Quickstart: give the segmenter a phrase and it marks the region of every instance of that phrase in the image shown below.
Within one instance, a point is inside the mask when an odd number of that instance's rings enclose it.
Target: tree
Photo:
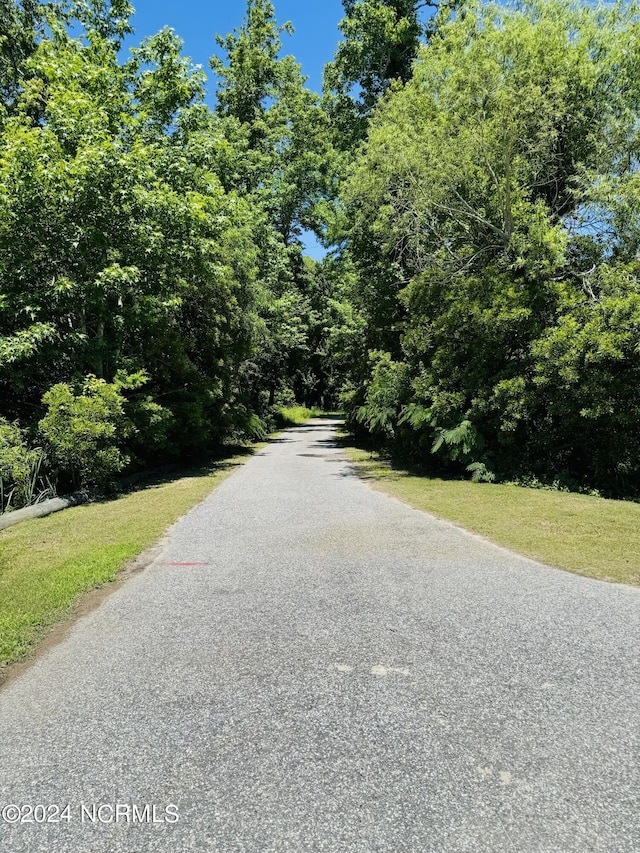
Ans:
[[[346,15],[339,25],[344,38],[338,45],[333,62],[326,64],[324,79],[327,106],[338,131],[349,147],[364,137],[372,110],[394,81],[405,83],[411,79],[413,66],[420,45],[431,28],[423,19],[423,12],[428,9],[434,12],[438,7],[437,0],[346,0],[342,0]]]
[[[62,10],[67,10],[67,20],[76,21],[89,36],[94,35],[108,42],[117,50],[122,46],[122,41],[127,34],[134,33],[130,19],[135,9],[129,0],[70,0],[62,5]]]
[[[636,411],[634,402],[622,389],[633,387],[638,357],[624,342],[636,335],[637,269],[637,218],[637,118],[640,101],[635,44],[636,7],[578,8],[562,2],[541,2],[515,8],[467,4],[463,13],[443,25],[415,63],[413,79],[404,87],[392,90],[373,115],[366,148],[343,193],[351,252],[359,271],[358,296],[369,324],[369,347],[389,354],[390,366],[362,377],[355,410],[368,425],[376,424],[383,383],[394,434],[422,458],[431,449],[456,462],[492,461],[503,470],[564,471],[567,477],[611,487],[616,477],[636,478],[640,463],[637,430],[621,411]],[[624,435],[624,448],[605,442],[613,430]],[[571,374],[562,365],[567,359],[573,364]]]
[[[216,35],[216,43],[225,51],[227,62],[215,55],[211,60],[211,66],[219,78],[217,90],[218,112],[235,118],[242,124],[251,128],[253,134],[250,138],[250,146],[254,148],[264,131],[262,121],[268,108],[267,101],[277,93],[285,77],[285,68],[278,58],[282,45],[280,37],[283,33],[292,34],[293,28],[290,21],[279,27],[276,23],[274,5],[266,0],[248,0],[245,18],[240,28],[224,37]]]
[[[4,109],[10,109],[25,79],[25,60],[35,51],[39,27],[42,22],[42,4],[37,0],[0,0],[0,95]]]
[[[317,378],[308,365],[317,317],[316,309],[311,307],[308,294],[308,269],[301,257],[301,237],[304,231],[323,232],[322,201],[334,193],[334,158],[327,117],[317,96],[306,88],[306,79],[292,56],[281,57],[281,35],[292,32],[291,24],[277,25],[273,4],[264,0],[249,0],[246,15],[240,28],[217,42],[227,55],[210,60],[219,78],[217,116],[231,139],[242,139],[243,157],[234,163],[228,186],[239,192],[248,202],[254,214],[258,255],[258,279],[264,286],[258,299],[259,315],[256,328],[260,345],[242,371],[245,385],[260,412],[275,402],[277,393],[299,393],[307,397]],[[299,379],[307,369],[309,380],[305,383]]]
[[[328,191],[331,181],[332,150],[329,142],[328,123],[317,96],[305,87],[306,79],[292,56],[280,57],[282,34],[294,32],[290,22],[278,27],[273,6],[268,0],[249,0],[245,17],[240,28],[225,37],[217,36],[217,43],[225,50],[226,58],[212,57],[211,64],[219,78],[217,114],[240,124],[246,139],[246,162],[244,179],[239,188],[251,195],[253,202],[264,210],[286,245],[298,240],[302,229],[321,229],[315,205]]]
[[[119,372],[147,371],[150,381],[144,390],[174,414],[173,449],[202,446],[217,439],[231,428],[238,367],[250,347],[251,330],[244,317],[253,303],[253,246],[245,203],[225,192],[210,163],[194,169],[188,139],[178,128],[189,126],[189,112],[202,110],[202,79],[180,55],[180,43],[169,30],[143,42],[130,63],[118,64],[116,33],[126,31],[126,22],[102,17],[102,3],[87,8],[99,16],[84,40],[70,38],[60,21],[27,62],[29,80],[17,99],[15,114],[7,119],[0,143],[0,270],[3,282],[0,303],[0,384],[5,414],[34,421],[42,396],[53,383],[68,383],[92,373],[109,384]]]

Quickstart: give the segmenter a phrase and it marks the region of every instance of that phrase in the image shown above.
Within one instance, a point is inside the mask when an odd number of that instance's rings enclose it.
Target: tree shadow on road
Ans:
[[[194,478],[207,476],[217,472],[229,471],[240,467],[252,456],[259,452],[264,445],[231,444],[220,447],[198,459],[187,459],[180,462],[174,462],[152,469],[135,472],[116,481],[109,492],[94,496],[94,502],[106,502],[117,499],[123,495],[158,487],[186,478]]]

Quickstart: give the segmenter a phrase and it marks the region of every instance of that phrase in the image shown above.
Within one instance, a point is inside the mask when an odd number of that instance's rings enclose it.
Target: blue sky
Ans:
[[[216,51],[215,38],[216,33],[224,35],[241,24],[246,8],[246,0],[163,0],[133,0],[136,11],[132,21],[136,31],[135,38],[127,43],[137,43],[145,36],[151,35],[166,25],[171,26],[184,41],[184,53],[189,56],[208,73],[210,96],[214,87],[208,59]],[[296,30],[292,37],[283,35],[283,53],[294,55],[301,64],[305,75],[309,77],[308,87],[316,91],[320,91],[322,70],[325,63],[331,60],[340,36],[337,25],[344,15],[341,0],[273,0],[279,24],[291,20]]]

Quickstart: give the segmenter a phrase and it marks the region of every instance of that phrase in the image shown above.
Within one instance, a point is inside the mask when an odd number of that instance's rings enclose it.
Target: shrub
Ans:
[[[22,431],[17,423],[11,423],[0,416],[0,513],[31,505],[54,495],[55,491],[49,479],[44,472],[45,455],[40,448],[30,449],[25,441]]]
[[[90,374],[85,379],[78,393],[73,387],[65,383],[56,384],[43,397],[43,402],[47,407],[47,413],[39,423],[40,433],[44,440],[50,459],[59,469],[70,477],[75,487],[94,486],[103,487],[128,464],[129,458],[122,450],[127,438],[134,432],[134,426],[125,413],[125,399],[121,392],[123,384],[120,380],[111,384]]]

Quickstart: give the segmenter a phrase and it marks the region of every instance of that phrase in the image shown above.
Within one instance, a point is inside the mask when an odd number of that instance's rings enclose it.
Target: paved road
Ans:
[[[333,851],[396,853],[640,851],[639,667],[640,590],[581,579],[511,555],[368,488],[355,477],[333,442],[333,422],[323,421],[295,429],[264,449],[173,528],[168,547],[150,568],[130,580],[74,628],[70,636],[0,693],[0,803],[71,804],[62,823],[0,826],[0,851],[63,853],[220,851],[226,853]]]

